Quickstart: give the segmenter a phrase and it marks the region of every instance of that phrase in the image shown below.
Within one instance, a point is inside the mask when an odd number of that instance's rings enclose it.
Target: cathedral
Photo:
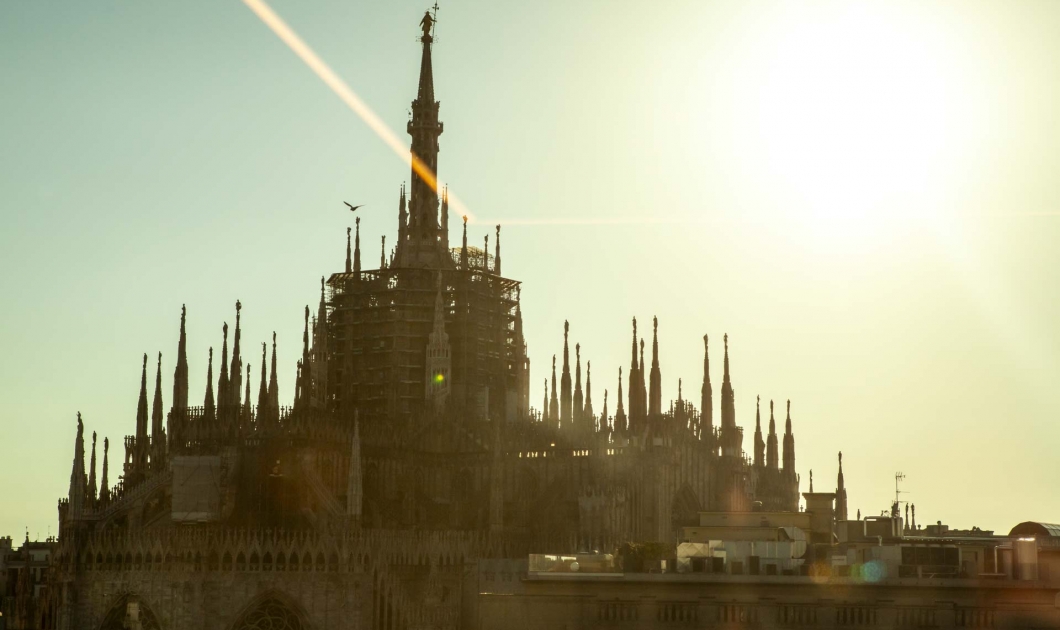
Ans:
[[[554,357],[540,410],[531,406],[528,348],[524,339],[519,281],[502,276],[500,225],[479,247],[468,243],[466,218],[458,242],[451,244],[448,196],[414,166],[436,173],[442,129],[432,70],[433,17],[423,16],[418,90],[407,127],[414,164],[410,188],[399,191],[395,245],[383,249],[377,266],[362,259],[359,225],[348,231],[344,267],[321,280],[319,305],[305,308],[301,358],[290,369],[298,375],[291,405],[281,404],[275,338],[258,349],[241,336],[241,303],[235,302],[234,330],[224,326],[219,358],[210,350],[206,384],[189,384],[184,310],[173,367],[145,354],[133,435],[124,438],[124,454],[109,458],[110,440],[88,433],[79,413],[68,496],[58,501],[60,532],[52,606],[57,628],[203,628],[220,630],[350,628],[470,628],[473,566],[489,559],[525,559],[530,552],[609,551],[628,541],[673,542],[701,511],[798,511],[799,489],[790,401],[784,410],[782,437],[772,401],[765,430],[758,408],[752,453],[745,452],[743,429],[737,423],[727,335],[723,338],[720,400],[717,420],[707,335],[703,336],[703,372],[699,400],[662,401],[658,322],[632,322],[629,369],[618,373],[618,396],[594,409],[590,372],[564,326],[561,358]],[[165,406],[161,370],[173,369],[173,387]],[[261,376],[255,385],[247,368],[252,356]]]

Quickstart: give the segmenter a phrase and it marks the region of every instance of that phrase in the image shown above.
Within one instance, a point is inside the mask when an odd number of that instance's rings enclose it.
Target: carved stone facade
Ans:
[[[794,438],[789,420],[782,461],[752,462],[742,449],[725,341],[720,427],[714,427],[708,351],[705,346],[701,412],[681,395],[666,411],[661,400],[662,364],[655,320],[649,366],[634,324],[627,404],[620,391],[615,416],[594,413],[588,363],[584,391],[578,351],[572,389],[568,329],[564,332],[562,394],[557,398],[554,374],[551,410],[538,413],[529,407],[529,361],[522,328],[519,282],[502,276],[499,225],[493,251],[468,246],[466,220],[461,247],[449,248],[448,201],[414,168],[410,199],[399,195],[397,246],[375,269],[362,269],[359,227],[343,270],[323,281],[315,318],[307,307],[292,408],[279,406],[275,334],[269,370],[263,342],[255,405],[238,303],[231,356],[225,324],[217,381],[211,351],[203,406],[189,406],[186,313],[182,312],[171,408],[163,410],[159,356],[153,398],[148,398],[148,359],[144,359],[134,436],[128,436],[121,480],[109,483],[109,441],[103,442],[102,475],[97,483],[95,439],[87,472],[84,429],[79,416],[69,494],[59,503],[60,547],[55,559],[56,625],[61,628],[211,628],[231,630],[334,628],[453,628],[465,625],[479,586],[470,576],[479,560],[525,558],[528,552],[609,549],[629,540],[670,542],[704,510],[751,510],[758,501],[773,510],[798,510],[798,477],[794,469]],[[408,128],[415,158],[435,171],[440,133],[431,59],[433,17],[426,15],[419,89]]]

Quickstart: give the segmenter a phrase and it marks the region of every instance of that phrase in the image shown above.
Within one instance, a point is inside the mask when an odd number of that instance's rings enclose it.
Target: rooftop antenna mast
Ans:
[[[895,498],[895,502],[897,505],[900,501],[900,494],[905,493],[899,489],[899,483],[905,479],[905,474],[899,471],[895,473],[895,491],[896,493]]]

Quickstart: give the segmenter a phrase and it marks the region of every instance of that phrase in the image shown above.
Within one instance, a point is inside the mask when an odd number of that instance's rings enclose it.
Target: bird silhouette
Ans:
[[[356,206],[352,205],[347,202],[344,201],[343,203],[348,206],[352,213],[353,212],[354,212],[359,208],[363,207],[366,204],[361,204]]]

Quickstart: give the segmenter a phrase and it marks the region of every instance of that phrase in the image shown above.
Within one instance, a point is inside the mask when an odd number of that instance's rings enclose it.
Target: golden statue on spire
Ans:
[[[421,20],[420,24],[424,38],[430,38],[431,34],[436,18],[432,16],[430,11],[425,11],[424,17]]]

